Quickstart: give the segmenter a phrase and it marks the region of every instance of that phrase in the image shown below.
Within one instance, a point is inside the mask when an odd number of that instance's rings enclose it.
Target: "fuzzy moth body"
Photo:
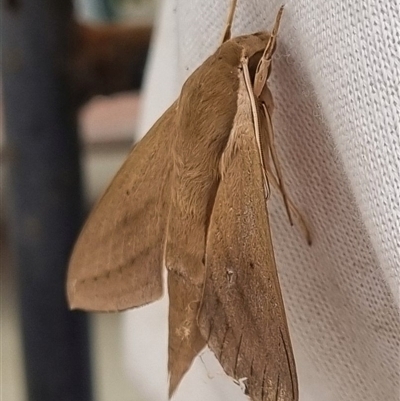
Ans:
[[[70,262],[67,285],[70,307],[94,311],[118,311],[147,304],[160,298],[162,294],[162,270],[164,263],[168,270],[169,316],[169,348],[170,396],[174,392],[195,357],[206,344],[212,349],[227,374],[238,380],[246,379],[246,391],[254,401],[298,401],[298,389],[295,365],[273,252],[266,201],[266,191],[269,179],[275,180],[285,199],[280,173],[271,148],[272,127],[270,123],[273,105],[267,82],[281,14],[280,10],[272,33],[261,32],[229,39],[224,34],[224,42],[185,82],[178,100],[166,111],[134,149],[92,212],[77,241]]]

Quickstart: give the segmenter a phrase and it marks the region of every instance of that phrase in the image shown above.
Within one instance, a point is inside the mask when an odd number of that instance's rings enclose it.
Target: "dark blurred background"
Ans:
[[[71,248],[88,211],[121,164],[132,146],[140,104],[140,89],[158,0],[80,0],[59,2],[52,0],[3,0],[1,14],[2,45],[1,128],[0,269],[1,273],[1,399],[9,401],[75,401],[138,400],[125,372],[120,327],[120,314],[88,314],[68,311],[65,298],[65,274]]]

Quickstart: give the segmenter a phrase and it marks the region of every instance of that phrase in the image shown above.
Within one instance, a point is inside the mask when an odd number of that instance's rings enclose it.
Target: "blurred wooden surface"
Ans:
[[[70,79],[70,84],[73,89],[74,102],[79,106],[95,95],[107,95],[117,92],[140,89],[152,31],[151,26],[133,26],[114,24],[93,25],[76,23],[71,33],[69,73]]]

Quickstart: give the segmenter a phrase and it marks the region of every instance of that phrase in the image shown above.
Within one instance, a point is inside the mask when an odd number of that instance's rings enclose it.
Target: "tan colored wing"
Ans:
[[[162,296],[162,273],[164,246],[168,214],[169,180],[172,162],[170,154],[170,147],[175,135],[175,123],[176,105],[173,104],[134,149],[92,212],[81,233],[76,244],[70,261],[67,284],[68,297],[71,308],[99,311],[111,311],[122,310],[152,302]]]
[[[298,389],[295,365],[274,258],[264,191],[261,165],[250,114],[250,107],[246,106],[245,114],[240,117],[241,99],[239,94],[238,116],[234,119],[237,132],[231,135],[221,163],[222,177],[217,193],[211,217],[206,246],[206,278],[204,292],[198,322],[201,333],[227,373],[236,379],[243,379],[252,400],[257,401],[273,400],[278,401],[298,401]]]

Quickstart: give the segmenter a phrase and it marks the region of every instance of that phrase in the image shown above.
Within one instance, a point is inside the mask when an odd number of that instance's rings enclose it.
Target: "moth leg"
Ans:
[[[308,244],[311,244],[311,238],[310,231],[306,222],[302,215],[298,210],[294,203],[290,198],[286,191],[284,183],[283,176],[275,146],[275,137],[271,117],[273,105],[272,98],[269,98],[263,90],[260,101],[261,99],[262,114],[266,123],[265,126],[266,134],[267,138],[263,138],[262,143],[266,145],[262,150],[262,154],[266,155],[263,161],[266,172],[267,180],[271,182],[274,187],[280,192],[285,206],[290,224],[293,225],[292,214],[297,218],[304,233]],[[267,155],[271,155],[270,159]],[[274,167],[275,173],[272,171]]]
[[[260,102],[262,106],[263,115],[266,122],[266,128],[268,132],[267,149],[262,150],[260,130],[260,122],[258,110],[255,98],[255,94],[252,89],[250,75],[248,67],[248,60],[245,56],[241,63],[243,73],[246,86],[250,101],[253,118],[256,141],[259,153],[264,181],[266,196],[267,199],[269,195],[269,182],[279,190],[284,201],[285,207],[287,211],[289,220],[292,226],[291,211],[298,218],[300,225],[306,236],[307,243],[311,245],[311,238],[310,231],[303,217],[286,193],[283,182],[282,175],[274,143],[274,136],[271,118],[265,103],[273,107],[272,99],[265,99],[265,102],[261,99],[257,98],[258,102]],[[273,32],[275,31],[275,37],[279,24],[280,16],[284,8],[282,6],[278,14]],[[276,177],[269,162],[268,154],[271,154],[272,163],[277,173]]]
[[[232,0],[229,12],[227,21],[225,27],[224,33],[221,42],[221,44],[230,39],[231,37],[231,32],[232,24],[236,7],[237,1],[238,0]]]
[[[249,96],[250,101],[253,120],[254,129],[258,151],[260,159],[260,163],[262,167],[262,171],[264,186],[265,194],[268,199],[270,191],[269,182],[266,175],[266,166],[264,165],[264,161],[261,143],[260,126],[260,121],[257,107],[256,102],[252,88],[251,84],[250,73],[248,67],[248,58],[244,57],[241,62],[241,68],[243,73],[247,91]]]
[[[276,17],[273,29],[270,36],[269,40],[266,46],[262,56],[258,64],[256,71],[254,82],[254,94],[258,99],[266,83],[270,70],[272,56],[275,50],[277,34],[279,29],[280,22],[283,11],[283,5],[279,10]]]
[[[297,208],[292,200],[287,196],[288,207],[293,214],[297,219],[304,234],[307,242],[310,246],[312,243],[311,233],[306,221],[303,217],[301,213]],[[274,187],[280,191],[282,197],[284,196],[280,190],[278,180],[269,165],[266,170],[267,179],[272,185]]]
[[[299,212],[294,203],[290,198],[286,191],[283,176],[278,157],[275,144],[275,137],[271,117],[273,109],[273,100],[268,88],[264,88],[259,99],[262,110],[262,116],[264,117],[266,134],[266,138],[262,137],[261,142],[263,146],[262,150],[262,154],[265,155],[264,160],[264,164],[268,181],[271,181],[272,185],[280,192],[285,206],[290,224],[293,225],[292,214],[297,218],[308,242],[311,246],[311,235],[307,224],[301,213]],[[276,175],[272,172],[274,168]]]
[[[271,156],[271,160],[275,169],[278,186],[282,196],[287,213],[290,224],[293,225],[293,222],[288,201],[288,195],[287,195],[284,183],[283,176],[279,161],[276,150],[274,132],[270,114],[264,102],[261,103],[261,104],[266,123],[266,129],[268,137],[267,142],[268,149]],[[265,164],[265,168],[268,169],[269,164]]]

